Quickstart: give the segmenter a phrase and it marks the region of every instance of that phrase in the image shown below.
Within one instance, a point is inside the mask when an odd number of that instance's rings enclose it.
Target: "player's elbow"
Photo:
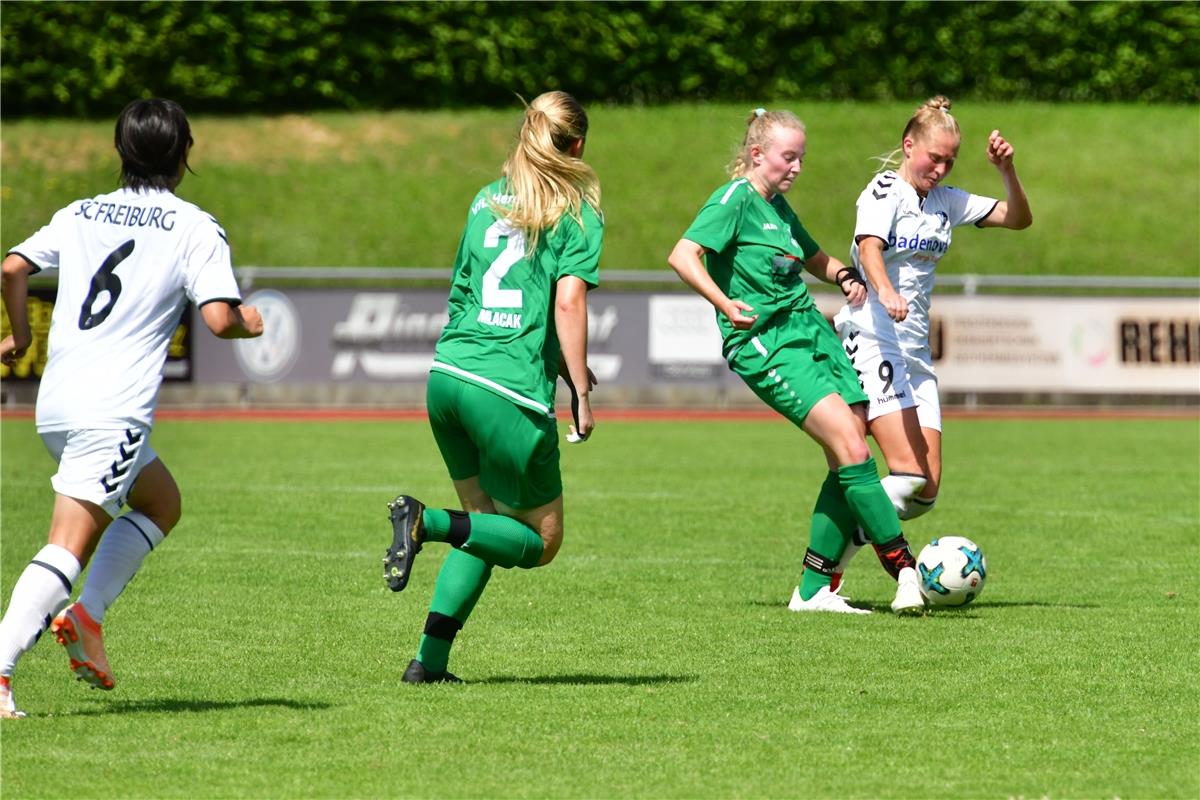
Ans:
[[[582,296],[567,296],[559,295],[555,300],[555,308],[556,314],[563,316],[569,316],[577,314],[586,309],[586,299]]]
[[[206,325],[213,334],[220,338],[230,338],[235,335],[241,326],[239,317],[230,304],[222,301],[215,301],[202,305],[201,314]]]
[[[699,257],[697,245],[685,239],[681,239],[677,243],[667,258],[668,265],[678,273],[683,274],[686,270],[689,264],[695,259]]]
[[[556,291],[554,305],[556,315],[563,316],[571,316],[586,312],[586,304],[587,286],[583,281],[576,278],[572,279],[565,278],[559,281]]]
[[[1033,222],[1033,216],[1031,210],[1027,209],[1014,209],[1010,204],[1005,222],[1006,227],[1013,230],[1022,230],[1031,226]]]

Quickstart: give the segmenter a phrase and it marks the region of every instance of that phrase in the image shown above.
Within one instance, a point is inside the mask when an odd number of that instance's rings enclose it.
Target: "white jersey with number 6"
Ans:
[[[122,190],[74,202],[56,213],[49,224],[9,252],[19,254],[40,270],[59,269],[58,293],[51,320],[48,361],[40,385],[36,414],[38,431],[120,428],[152,424],[168,346],[189,298],[198,305],[219,299],[239,304],[241,296],[233,273],[226,235],[215,219],[198,207],[167,192]]]
[[[888,170],[875,176],[857,199],[857,218],[851,256],[854,266],[862,271],[858,242],[864,236],[877,237],[884,242],[883,258],[888,277],[896,291],[906,299],[909,309],[907,318],[899,324],[891,320],[873,288],[869,288],[868,302],[857,308],[845,307],[837,314],[837,321],[851,321],[858,330],[870,333],[882,341],[891,341],[907,352],[923,349],[928,345],[930,297],[933,289],[935,267],[950,245],[952,228],[979,221],[989,214],[998,201],[949,186],[937,186],[923,199],[896,171]]]

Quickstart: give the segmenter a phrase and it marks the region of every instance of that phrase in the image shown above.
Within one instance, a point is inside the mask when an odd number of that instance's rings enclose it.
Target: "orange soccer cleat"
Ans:
[[[80,603],[74,603],[68,607],[53,620],[51,629],[59,643],[66,648],[72,669],[79,679],[86,682],[96,689],[111,690],[115,685],[111,669],[107,661],[100,624],[94,621]]]

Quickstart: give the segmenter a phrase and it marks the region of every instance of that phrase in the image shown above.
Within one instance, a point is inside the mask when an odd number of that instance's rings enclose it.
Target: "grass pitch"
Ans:
[[[562,553],[548,569],[498,572],[456,645],[451,667],[468,685],[405,687],[398,679],[414,652],[443,548],[429,544],[405,593],[385,590],[379,564],[389,538],[385,502],[401,489],[434,504],[454,504],[452,489],[424,422],[160,421],[153,442],[184,490],[184,519],[109,613],[105,636],[118,687],[111,694],[87,690],[73,680],[61,649],[47,636],[19,664],[14,688],[30,718],[2,725],[3,795],[17,797],[1154,797],[1198,797],[1200,544],[1200,424],[1195,420],[948,420],[944,493],[936,511],[906,527],[916,547],[938,534],[963,533],[980,543],[989,557],[989,583],[975,605],[914,620],[890,616],[891,587],[872,555],[863,554],[848,573],[847,594],[876,611],[871,617],[790,614],[784,606],[800,571],[810,509],[825,468],[815,447],[783,421],[679,423],[604,422],[588,445],[563,449],[569,530]],[[46,540],[52,466],[28,419],[7,419],[2,427],[3,603],[26,562]]]

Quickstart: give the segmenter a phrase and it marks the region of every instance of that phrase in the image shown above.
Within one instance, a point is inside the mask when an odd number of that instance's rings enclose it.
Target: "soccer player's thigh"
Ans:
[[[535,411],[512,403],[485,390],[477,390],[488,397],[479,396],[477,408],[483,413],[472,416],[471,433],[480,448],[480,483],[484,490],[501,506],[516,510],[534,509],[550,503],[562,495],[557,426],[555,420]]]
[[[845,348],[859,376],[860,382],[869,399],[868,414],[869,430],[881,449],[891,472],[928,475],[929,471],[926,455],[926,448],[918,420],[915,395],[905,357],[897,344],[878,339],[869,333],[863,333],[855,339],[853,348],[848,341]]]
[[[181,514],[181,499],[178,485],[170,472],[160,458],[153,458],[139,473],[129,494],[128,503],[130,507],[150,518],[164,535],[168,534],[178,522]]]
[[[930,481],[926,488],[921,494],[928,497],[936,496],[942,470],[941,446],[942,430],[942,419],[937,377],[930,360],[925,353],[920,353],[915,357],[910,356],[907,361],[907,367],[915,401],[921,433],[926,444]]]
[[[843,348],[857,375],[859,383],[869,402],[867,417],[871,421],[916,405],[904,356],[898,345],[867,332],[862,332],[852,341],[848,340],[843,343]]]
[[[730,359],[730,366],[758,397],[800,428],[814,406],[830,394],[839,394],[847,404],[866,401],[853,370],[841,349],[840,343],[819,312],[812,308],[812,314],[792,313],[783,322],[765,329],[734,353]]]
[[[427,388],[427,410],[433,434],[463,510],[472,513],[496,513],[494,501],[483,489],[480,482],[480,451],[463,423],[459,412],[462,401],[462,390],[466,388],[465,382],[434,372],[430,376]]]
[[[464,423],[463,414],[469,410],[464,408],[464,392],[468,387],[467,382],[436,372],[431,372],[427,385],[427,413],[435,440],[450,476],[457,488],[460,482],[478,479],[480,472],[480,454],[478,445],[473,441]]]
[[[51,524],[50,541],[66,548],[86,562],[99,540],[99,536],[112,518],[118,515],[134,482],[147,463],[158,458],[148,442],[149,430],[140,426],[122,430],[94,430],[48,431],[41,434],[44,444],[58,463],[58,469],[50,481],[58,496]]]

